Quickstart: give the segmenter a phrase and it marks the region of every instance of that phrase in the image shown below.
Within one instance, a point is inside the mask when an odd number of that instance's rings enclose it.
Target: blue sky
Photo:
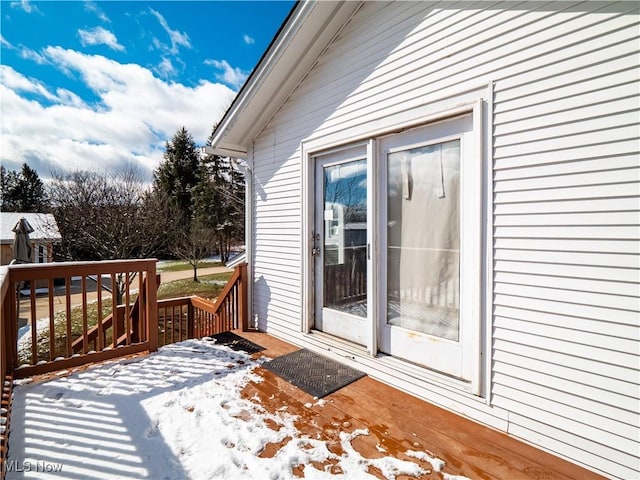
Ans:
[[[4,1],[0,2],[1,37],[0,78],[0,163],[8,169],[17,171],[24,162],[36,169],[44,180],[55,170],[115,170],[126,164],[137,164],[147,178],[162,159],[165,144],[181,126],[186,126],[198,145],[202,145],[264,52],[293,5],[293,1],[164,1],[156,2]]]

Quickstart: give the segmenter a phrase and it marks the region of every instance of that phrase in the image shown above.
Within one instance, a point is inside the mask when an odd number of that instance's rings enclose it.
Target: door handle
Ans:
[[[321,252],[320,253],[320,248],[316,247],[313,247],[311,252],[312,256],[319,256]]]

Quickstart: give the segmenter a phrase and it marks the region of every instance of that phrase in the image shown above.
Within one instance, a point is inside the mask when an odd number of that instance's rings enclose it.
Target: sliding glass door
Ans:
[[[479,201],[481,167],[474,142],[472,116],[469,115],[373,140],[367,146],[355,147],[314,157],[314,180],[315,196],[313,244],[314,284],[314,329],[366,347],[373,354],[387,354],[465,381],[476,379],[479,336],[480,227],[482,210]]]

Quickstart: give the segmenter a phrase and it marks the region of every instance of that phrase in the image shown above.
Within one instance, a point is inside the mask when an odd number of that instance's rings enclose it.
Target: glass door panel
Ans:
[[[387,243],[387,324],[392,325],[454,341],[459,341],[460,280],[460,140],[446,142],[394,152],[388,154]]]
[[[316,158],[316,182],[314,250],[315,262],[315,308],[314,329],[321,331],[364,346],[370,334],[367,303],[368,299],[367,271],[368,267],[367,248],[367,162],[362,148],[354,148]]]
[[[367,223],[366,182],[366,159],[323,167],[324,187],[324,205],[323,214],[324,232],[323,239],[324,301],[323,306],[363,317],[367,317]]]

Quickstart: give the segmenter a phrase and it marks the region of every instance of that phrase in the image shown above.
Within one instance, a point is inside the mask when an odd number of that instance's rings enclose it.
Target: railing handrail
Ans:
[[[237,281],[240,280],[242,273],[242,268],[241,270],[242,265],[240,265],[234,269],[234,273],[218,296],[218,298],[223,299],[228,295],[230,291],[234,286]]]
[[[37,271],[37,279],[52,279],[63,278],[70,275],[65,272],[73,272],[72,276],[112,274],[120,273],[125,270],[134,271],[146,270],[149,265],[158,263],[156,259],[133,259],[131,260],[109,260],[89,262],[58,262],[35,264],[17,264],[8,266],[8,273],[12,281],[26,281],[35,276],[29,272]]]

